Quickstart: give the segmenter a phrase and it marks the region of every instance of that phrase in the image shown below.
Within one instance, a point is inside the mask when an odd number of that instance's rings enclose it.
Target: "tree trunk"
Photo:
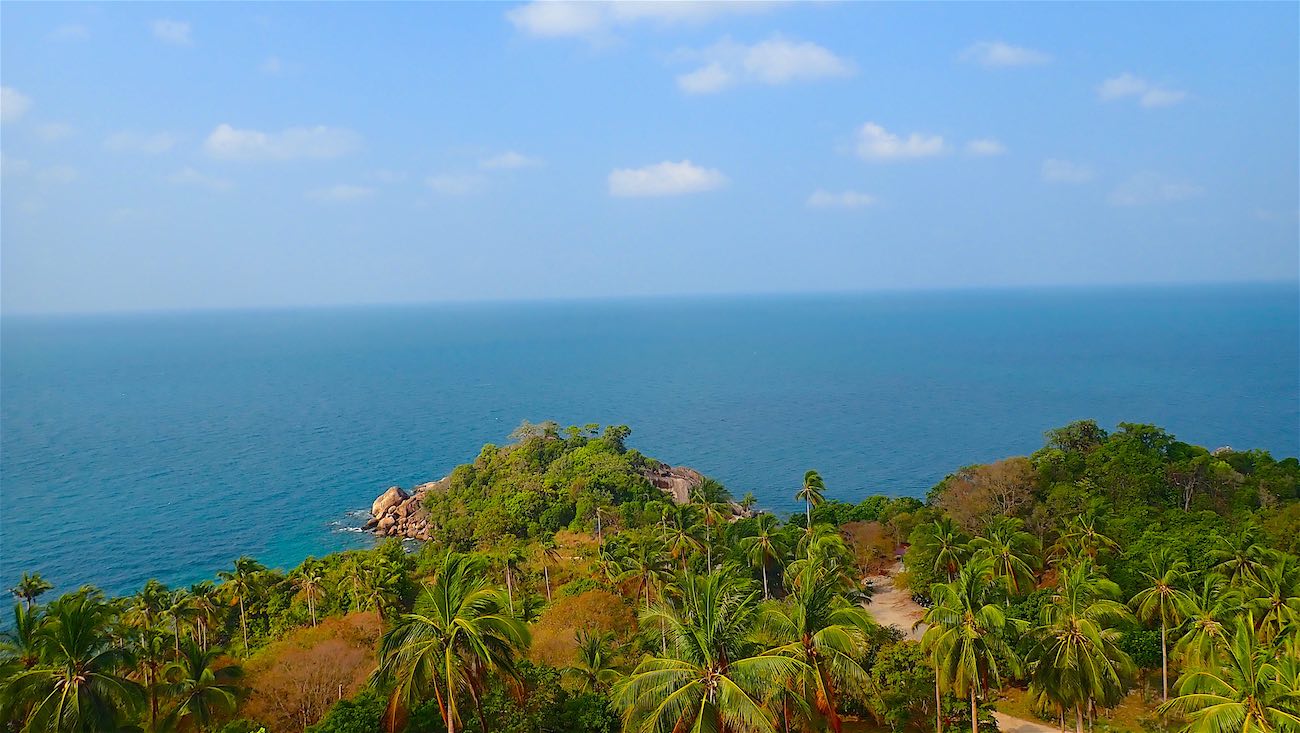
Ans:
[[[240,599],[240,608],[241,626],[245,651],[245,655],[247,656],[249,648],[246,621],[246,616],[243,595],[241,592]]]
[[[1166,628],[1165,623],[1162,617],[1161,630],[1162,666],[1162,702],[1168,702],[1168,686]]]
[[[1083,733],[1083,717],[1082,706],[1076,706],[1076,733]]]
[[[551,586],[549,574],[549,566],[544,561],[544,571],[547,600],[549,603],[551,600]]]
[[[762,573],[764,593],[764,600],[770,600],[768,574],[766,563],[766,558],[764,558],[762,562]]]
[[[939,670],[936,662],[935,672],[936,676],[935,696],[936,706],[936,733],[943,733],[942,722],[941,697],[941,691],[939,679]]]
[[[978,728],[978,717],[976,695],[974,687],[972,687],[970,694],[970,700],[972,720],[972,733],[979,733]]]

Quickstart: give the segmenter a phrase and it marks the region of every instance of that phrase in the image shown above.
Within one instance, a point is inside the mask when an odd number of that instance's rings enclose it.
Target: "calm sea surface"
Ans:
[[[751,489],[768,509],[787,510],[804,469],[820,469],[834,498],[854,500],[870,493],[921,495],[954,467],[1034,450],[1044,430],[1078,418],[1158,423],[1186,440],[1209,446],[1262,447],[1284,456],[1300,452],[1300,292],[1293,286],[1269,286],[779,297],[68,317],[8,317],[0,322],[0,579],[6,588],[22,570],[39,571],[64,590],[84,582],[129,592],[151,576],[175,585],[209,577],[243,553],[284,568],[309,555],[367,544],[358,515],[384,487],[433,480],[476,454],[483,442],[501,442],[522,419],[630,424],[633,445],[667,462],[691,465],[725,482],[738,495]]]

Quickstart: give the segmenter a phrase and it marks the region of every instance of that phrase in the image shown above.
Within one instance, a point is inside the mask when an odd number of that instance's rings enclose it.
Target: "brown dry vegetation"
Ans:
[[[574,663],[577,646],[576,636],[579,630],[613,633],[621,642],[636,634],[636,614],[618,595],[602,590],[592,590],[570,597],[557,597],[532,627],[532,644],[529,656],[533,661],[561,668]]]

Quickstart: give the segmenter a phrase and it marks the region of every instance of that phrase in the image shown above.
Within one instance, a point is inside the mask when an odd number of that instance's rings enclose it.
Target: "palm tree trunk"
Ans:
[[[505,572],[507,584],[508,597],[508,601],[511,615],[514,616],[513,599],[513,587],[511,570],[508,560],[507,562]]]
[[[1076,705],[1076,733],[1083,733],[1083,714],[1081,705]]]
[[[978,728],[978,717],[976,695],[974,687],[972,686],[970,694],[970,699],[972,722],[972,733],[979,733]]]
[[[762,573],[764,593],[764,600],[770,600],[767,568],[766,563],[766,558],[764,557],[762,561]]]
[[[806,527],[810,532],[812,527],[811,518],[811,500],[809,499],[806,503]]]
[[[935,674],[936,673],[935,697],[936,705],[936,733],[942,733],[941,693],[939,677],[939,670],[936,662]]]
[[[1168,687],[1167,658],[1166,625],[1162,617],[1161,628],[1162,669],[1162,702],[1168,702]]]
[[[246,621],[246,616],[243,595],[241,592],[240,597],[240,607],[241,627],[245,652],[246,656],[249,648]]]
[[[544,562],[544,572],[547,600],[549,603],[551,600],[551,586],[549,574],[549,565]]]

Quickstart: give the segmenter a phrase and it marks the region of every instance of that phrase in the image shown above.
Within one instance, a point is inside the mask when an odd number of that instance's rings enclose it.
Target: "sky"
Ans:
[[[1300,254],[1300,3],[1005,3],[553,3],[0,4],[0,311],[10,314],[634,296],[1298,280]]]

